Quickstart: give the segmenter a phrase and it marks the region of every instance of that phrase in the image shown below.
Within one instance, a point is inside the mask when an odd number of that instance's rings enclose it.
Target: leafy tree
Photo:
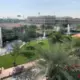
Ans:
[[[49,25],[41,25],[41,29],[43,30],[48,29],[53,29],[53,26]]]
[[[32,39],[36,38],[36,26],[34,25],[29,26],[25,25],[17,28],[16,27],[11,30],[5,29],[2,30],[3,36],[3,40],[5,41],[9,41],[19,39],[23,41],[27,41],[26,42],[31,40]]]
[[[36,38],[36,26],[29,26],[25,29],[25,33],[23,35],[23,40],[25,41],[29,41],[35,38]]]
[[[2,30],[3,42],[15,40],[19,37],[16,35],[15,34],[13,30],[3,29]]]
[[[44,30],[45,29],[45,25],[41,25],[41,29]]]

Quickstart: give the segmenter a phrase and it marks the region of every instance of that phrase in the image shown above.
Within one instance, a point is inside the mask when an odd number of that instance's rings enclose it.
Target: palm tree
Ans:
[[[72,46],[73,50],[72,55],[73,53],[76,57],[77,55],[79,59],[80,57],[80,39],[78,38],[72,38]]]
[[[49,42],[54,44],[55,43],[62,43],[66,41],[71,41],[72,37],[71,39],[71,36],[69,36],[65,35],[60,32],[51,32],[48,37]]]
[[[65,67],[68,66],[72,66],[70,65],[75,64],[75,60],[77,60],[77,57],[73,55],[70,54],[71,49],[72,49],[70,45],[69,47],[70,43],[64,43],[66,44],[62,43],[57,43],[53,45],[50,44],[49,48],[44,50],[45,49],[40,48],[42,49],[38,48],[40,49],[39,53],[40,51],[40,55],[42,59],[38,62],[39,64],[38,65],[40,68],[42,73],[40,74],[44,73],[48,78],[47,80],[74,80],[72,76],[70,76],[69,71],[71,69],[66,70]]]

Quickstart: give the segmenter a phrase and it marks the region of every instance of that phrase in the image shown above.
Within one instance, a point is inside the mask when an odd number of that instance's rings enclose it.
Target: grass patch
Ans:
[[[48,40],[46,38],[45,40],[35,41],[31,41],[29,44],[29,45],[34,46],[35,46],[39,43],[43,43],[43,45],[40,45],[44,48],[48,48],[49,47]]]
[[[11,55],[10,54],[6,54],[8,55],[0,56],[0,67],[8,68],[13,66],[13,60]],[[17,65],[22,64],[27,62],[27,58],[25,56],[19,55],[16,60]]]
[[[13,58],[10,54],[6,54],[8,55],[0,56],[0,67],[9,68],[13,66]],[[17,66],[18,65],[23,64],[36,59],[38,55],[38,52],[37,55],[30,57],[32,58],[27,58],[27,56],[19,55],[16,59]],[[32,41],[26,44],[23,48],[23,51],[25,47],[28,46],[36,46],[38,44],[36,40],[34,41]],[[40,45],[44,48],[48,48],[49,44],[48,45],[48,40],[43,40],[39,41],[45,43],[42,45]],[[26,52],[26,54],[27,54],[27,53]]]

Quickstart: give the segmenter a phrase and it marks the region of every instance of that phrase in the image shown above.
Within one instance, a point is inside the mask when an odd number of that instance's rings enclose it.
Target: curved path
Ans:
[[[20,71],[22,66],[25,70],[26,69],[29,68],[33,66],[35,66],[36,62],[35,60],[34,62],[30,62],[25,64],[19,65],[16,67],[9,68],[7,69],[3,69],[0,74],[0,79],[3,79],[13,75],[13,74],[21,72]],[[16,69],[19,70],[15,72],[14,70]]]

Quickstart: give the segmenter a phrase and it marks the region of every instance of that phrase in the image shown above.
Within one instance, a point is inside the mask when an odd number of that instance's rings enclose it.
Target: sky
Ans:
[[[55,15],[60,17],[64,16],[68,16],[80,18],[80,0],[0,0],[0,17],[13,17],[11,18],[15,17],[14,18],[18,16],[16,15],[21,15],[23,18],[23,15],[26,19],[27,16],[38,16],[39,11],[40,13],[40,15]]]

